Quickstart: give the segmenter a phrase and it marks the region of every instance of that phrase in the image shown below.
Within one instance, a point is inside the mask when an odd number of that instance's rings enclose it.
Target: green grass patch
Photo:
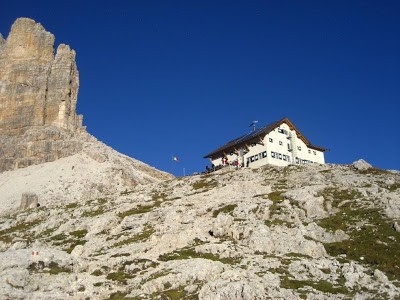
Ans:
[[[88,232],[86,229],[82,229],[84,230],[80,230],[74,231],[69,233],[70,235],[76,238],[81,238],[85,237]]]
[[[218,184],[216,180],[214,179],[202,179],[194,183],[193,184],[192,186],[194,190],[204,189],[208,190],[217,187]]]
[[[219,213],[223,213],[230,214],[237,206],[237,204],[230,204],[213,211],[213,217],[217,217]]]
[[[345,201],[357,199],[362,197],[362,195],[359,191],[355,190],[347,189],[340,189],[333,187],[328,187],[318,193],[318,196],[322,196],[323,197],[325,201],[330,201],[332,202],[332,206],[338,208]]]
[[[157,202],[158,201],[163,201],[167,199],[167,194],[163,192],[155,192],[155,191],[150,195],[152,196],[152,200]]]
[[[142,214],[150,212],[155,206],[143,206],[139,205],[137,207],[124,212],[119,213],[118,216],[118,217],[122,218],[133,215]]]
[[[395,183],[393,184],[388,186],[388,190],[392,192],[393,192],[400,188],[400,182]]]
[[[171,270],[161,270],[163,271],[159,271],[152,274],[145,280],[147,281],[151,281],[156,279],[159,278],[166,276],[169,274],[170,274]]]
[[[31,229],[41,223],[42,219],[39,219],[34,221],[25,223],[23,222],[9,228],[0,231],[0,241],[4,242],[5,243],[11,243],[14,237],[19,236],[23,236],[29,240],[33,238],[28,235],[26,235],[26,231],[27,231]]]
[[[159,260],[161,261],[180,260],[198,258],[208,259],[209,260],[223,262],[221,263],[232,265],[239,263],[241,260],[241,258],[222,258],[216,255],[209,253],[200,253],[196,252],[193,248],[182,248],[184,249],[177,250],[171,253],[164,254],[159,256]]]
[[[272,217],[274,218],[266,220],[264,222],[265,225],[270,227],[271,226],[285,226],[289,228],[291,227],[293,223],[288,221],[282,220],[276,217]],[[275,210],[274,213],[275,213],[279,210]]]
[[[107,279],[119,282],[126,285],[127,284],[127,280],[134,277],[134,276],[125,272],[121,271],[116,271],[118,272],[112,272],[107,275],[106,279]]]
[[[281,213],[283,208],[281,204],[283,202],[284,198],[282,195],[282,191],[275,191],[268,194],[268,199],[272,201],[274,203],[268,207],[269,211],[270,217]],[[275,219],[267,220],[265,224],[268,225],[272,225],[271,221],[272,222],[275,222],[275,225],[281,225],[279,224],[280,220],[276,218]],[[289,223],[287,222],[283,221],[280,223],[282,224]]]
[[[144,230],[140,233],[133,236],[127,239],[121,241],[114,244],[113,247],[119,247],[124,246],[129,244],[138,242],[142,242],[148,239],[155,231],[153,227],[151,225],[147,224],[144,226]]]
[[[108,199],[106,198],[99,198],[98,197],[97,202],[99,205],[103,205],[103,204],[107,203]]]
[[[179,300],[183,299],[188,300],[198,300],[199,298],[197,292],[193,294],[189,294],[185,292],[184,287],[180,287],[175,289],[168,289],[172,286],[171,285],[170,283],[165,283],[164,287],[166,290],[162,292],[158,292],[151,294],[149,298],[147,297],[143,298],[139,296],[134,298],[135,300],[144,299],[152,299],[173,300]]]
[[[86,240],[79,240],[69,239],[65,241],[65,242],[70,245],[66,247],[63,250],[70,254],[76,246],[80,245],[84,245],[86,242]]]
[[[186,299],[186,292],[185,292],[182,287],[181,289],[173,289],[165,291],[164,292],[165,295],[171,300]]]
[[[36,238],[38,238],[49,237],[52,233],[58,229],[58,227],[52,227],[54,228],[49,228],[45,230],[36,236]]]
[[[103,272],[99,269],[97,269],[90,274],[94,276],[99,276],[103,275]]]
[[[71,203],[67,205],[66,206],[67,209],[73,209],[78,207],[79,205],[76,201],[75,203]]]
[[[126,188],[126,190],[121,192],[120,194],[121,196],[128,195],[134,192],[135,191],[128,191]]]
[[[282,191],[275,191],[268,194],[268,199],[274,202],[274,203],[278,203],[283,201],[284,199],[282,195]]]
[[[103,206],[99,206],[97,210],[89,210],[82,213],[82,217],[94,217],[105,213],[106,211],[105,212],[105,207]]]
[[[379,175],[392,174],[389,171],[377,168],[368,168],[370,169],[362,170],[358,170],[357,169],[358,173],[366,175],[370,174],[373,175]]]
[[[312,259],[312,257],[308,255],[303,254],[299,253],[292,252],[288,253],[285,256],[292,258],[297,258]]]
[[[136,259],[131,263],[136,263],[134,264],[142,269],[152,268],[156,268],[159,264],[160,263],[151,260],[145,259]]]
[[[50,264],[46,267],[45,268],[43,261],[38,261],[40,262],[35,262],[30,264],[28,268],[29,272],[32,273],[48,273],[52,275],[56,275],[60,273],[71,273],[71,269],[66,267],[62,267],[60,266],[55,262],[50,262]]]
[[[48,272],[53,275],[61,273],[70,273],[71,271],[71,269],[64,267],[59,266],[56,262],[50,262],[49,267],[48,265],[49,270]]]
[[[290,279],[286,276],[281,277],[281,288],[291,289],[296,290],[298,290],[306,286],[312,287],[313,288],[324,293],[341,294],[349,295],[349,290],[344,286],[336,286],[329,282],[324,280],[321,280],[316,282],[307,280],[308,281],[305,281]]]
[[[131,300],[136,299],[131,297],[127,297],[125,296],[129,293],[121,292],[114,292],[116,293],[112,293],[107,300],[128,300],[133,299]]]
[[[257,194],[252,197],[255,198],[269,199],[268,196],[268,194]]]
[[[400,280],[400,233],[395,230],[392,225],[392,221],[385,219],[378,209],[368,209],[356,207],[354,203],[350,202],[345,206],[341,206],[341,211],[329,217],[319,221],[318,225],[333,232],[340,229],[346,232],[351,237],[347,240],[334,243],[328,243],[324,245],[326,250],[330,255],[335,256],[346,254],[347,258],[358,261],[363,264],[367,264],[384,272],[392,279]]]
[[[287,189],[287,180],[285,179],[279,179],[277,183],[275,183],[273,188],[279,190],[283,190]]]
[[[87,230],[79,230],[77,231],[72,232],[68,235],[64,234],[66,233],[61,233],[54,236],[50,237],[46,240],[56,246],[63,246],[63,250],[67,252],[67,253],[71,253],[74,248],[78,245],[84,245],[87,241],[80,238],[84,236],[85,236],[87,232]]]
[[[68,238],[67,237],[64,233],[59,233],[61,234],[58,234],[54,236],[51,237],[50,240],[57,241],[62,241]]]
[[[117,253],[119,254],[115,254],[110,257],[119,257],[130,256],[130,254],[128,253]]]

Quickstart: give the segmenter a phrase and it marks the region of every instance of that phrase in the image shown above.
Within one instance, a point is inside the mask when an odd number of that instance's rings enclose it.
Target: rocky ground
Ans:
[[[133,185],[125,190],[85,193],[68,201],[60,201],[55,198],[36,208],[3,213],[0,219],[0,298],[5,299],[395,299],[400,297],[400,172],[371,169],[363,160],[351,165],[315,165],[233,170],[225,169],[213,173]],[[72,168],[68,160],[64,162],[64,169]],[[32,166],[23,170],[31,170],[40,166]]]
[[[162,181],[175,177],[170,174],[158,170],[146,164],[122,154],[101,142],[87,132],[83,132],[78,135],[60,141],[62,147],[67,143],[71,144],[75,142],[80,145],[79,149],[75,149],[70,155],[53,161],[11,171],[0,173],[0,212],[7,213],[19,207],[22,193],[32,193],[37,195],[39,199],[39,204],[47,207],[55,203],[67,205],[71,202],[78,202],[84,199],[100,197],[105,194],[116,193],[123,191],[135,185]],[[60,129],[52,127],[35,130],[42,133],[50,130],[64,132]]]

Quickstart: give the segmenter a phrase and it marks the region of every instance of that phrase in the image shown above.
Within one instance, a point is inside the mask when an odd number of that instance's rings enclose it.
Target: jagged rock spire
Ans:
[[[82,117],[76,115],[76,105],[79,86],[79,76],[75,60],[75,51],[71,50],[69,46],[62,44],[58,46],[56,54],[54,56],[54,35],[46,31],[41,24],[27,18],[19,18],[14,23],[6,40],[0,37],[0,134],[17,135],[24,132],[31,127],[51,125],[73,131],[80,130],[82,125]]]

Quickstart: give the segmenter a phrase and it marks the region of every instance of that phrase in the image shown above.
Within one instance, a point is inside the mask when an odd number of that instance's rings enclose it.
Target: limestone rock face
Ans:
[[[0,38],[0,134],[13,135],[20,134],[32,127],[38,126],[51,125],[75,131],[81,127],[81,117],[77,116],[75,111],[79,84],[79,77],[75,61],[75,51],[62,44],[57,48],[56,56],[54,53],[54,35],[46,31],[43,26],[30,19],[20,18],[15,21],[6,40]]]
[[[0,135],[0,172],[8,170],[12,170],[55,160],[72,155],[82,150],[83,140],[83,136],[78,136],[72,132],[53,126],[44,126],[42,127],[30,127],[22,135]]]
[[[0,37],[0,172],[19,168],[50,161],[75,154],[82,149],[82,138],[78,136],[86,131],[82,126],[82,116],[76,115],[76,107],[79,84],[79,75],[75,60],[75,51],[68,46],[63,44],[59,45],[54,55],[54,35],[46,31],[41,24],[27,18],[20,18],[15,21],[7,38]]]

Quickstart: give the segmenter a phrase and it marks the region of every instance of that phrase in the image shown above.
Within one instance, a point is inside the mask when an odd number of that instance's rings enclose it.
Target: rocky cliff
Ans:
[[[74,154],[82,150],[82,143],[85,131],[82,125],[82,116],[76,115],[76,107],[79,84],[79,77],[75,60],[75,51],[63,44],[59,45],[54,55],[54,36],[45,30],[43,26],[30,19],[20,18],[15,21],[6,40],[0,37],[0,172],[19,168],[54,160]]]
[[[86,185],[87,194],[75,200],[73,193],[30,209],[3,215],[0,219],[0,298],[9,299],[214,299],[236,300],[253,299],[400,299],[400,172],[373,169],[366,162],[360,161],[351,165],[318,165],[279,167],[268,166],[254,170],[244,168],[240,170],[223,169],[211,174],[192,176],[144,185],[135,185],[126,190],[114,193],[90,193],[94,188]],[[45,172],[38,165],[8,173],[9,185],[15,182],[17,187]],[[69,186],[50,181],[51,193],[63,192]],[[70,163],[62,159],[44,166],[64,161],[64,170],[71,169]],[[71,178],[58,178],[68,184]]]
[[[68,46],[63,44],[54,49],[54,36],[45,30],[42,25],[28,18],[20,18],[15,21],[7,38],[0,37],[0,173],[5,171],[23,168],[74,156],[71,160],[76,160],[74,166],[79,169],[78,165],[98,165],[97,170],[107,170],[108,177],[98,174],[83,180],[86,184],[98,186],[110,190],[122,189],[124,184],[142,183],[162,180],[173,177],[114,151],[88,134],[82,124],[82,116],[76,114],[76,108],[79,85],[79,76],[75,59],[75,51]],[[13,207],[14,196],[18,198],[22,195],[15,195],[8,200],[8,206]],[[34,186],[30,188],[39,194],[44,195],[45,187],[37,192]],[[47,196],[43,196],[43,202]]]
[[[11,135],[21,134],[30,128],[40,126],[51,125],[73,131],[79,130],[82,125],[82,118],[76,115],[76,107],[79,84],[79,77],[75,60],[75,51],[68,46],[63,44],[59,45],[54,55],[54,35],[46,31],[43,26],[30,19],[20,18],[15,21],[6,40],[0,41],[0,134]]]

